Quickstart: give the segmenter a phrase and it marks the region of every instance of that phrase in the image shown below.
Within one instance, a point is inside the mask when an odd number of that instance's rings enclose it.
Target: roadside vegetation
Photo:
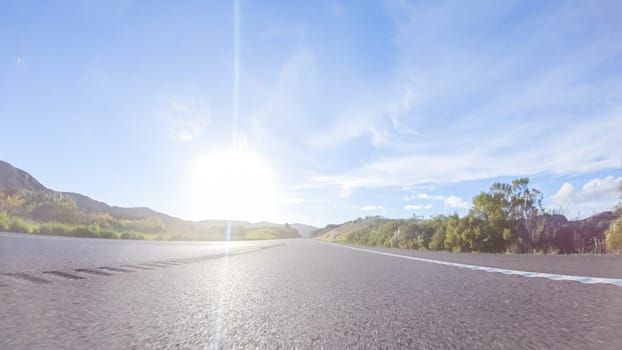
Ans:
[[[606,233],[606,246],[608,251],[617,253],[618,254],[622,253],[622,208],[618,212],[618,218],[612,222],[608,229]]]
[[[542,192],[529,186],[529,178],[520,178],[508,183],[494,183],[487,192],[482,192],[473,198],[473,207],[464,217],[457,214],[436,216],[428,219],[415,218],[407,219],[386,219],[378,216],[362,218],[339,225],[330,225],[315,233],[315,237],[322,239],[375,246],[459,252],[522,253],[547,254],[562,253],[589,253],[620,252],[622,248],[622,209],[616,213],[606,212],[584,220],[569,221],[562,215],[547,212],[542,206]]]
[[[617,253],[618,254],[622,253],[622,204],[619,204],[616,211],[617,217],[610,225],[606,232],[606,247],[608,251]],[[621,195],[622,197],[622,185],[620,188]]]
[[[167,216],[137,216],[126,215],[114,216],[107,212],[90,211],[79,208],[74,199],[69,195],[52,191],[9,190],[0,188],[0,231],[48,235],[116,239],[183,240],[221,240],[230,239],[235,240],[258,239],[289,238],[299,237],[298,232],[288,225],[265,227],[245,227],[235,224],[228,228],[225,224],[217,225],[207,225],[202,223],[190,222]]]

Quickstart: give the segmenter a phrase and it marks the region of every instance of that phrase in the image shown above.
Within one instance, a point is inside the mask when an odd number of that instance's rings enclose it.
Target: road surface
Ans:
[[[220,243],[114,241],[0,234],[0,349],[96,349],[325,348],[518,349],[622,349],[622,286],[509,275],[405,258],[413,257],[525,271],[600,277],[620,279],[621,257],[557,256],[548,257],[426,253],[403,250],[345,246],[306,239]]]

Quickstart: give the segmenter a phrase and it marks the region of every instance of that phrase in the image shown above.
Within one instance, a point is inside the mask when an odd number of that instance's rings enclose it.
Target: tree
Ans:
[[[10,219],[7,213],[8,212],[3,211],[1,212],[0,213],[0,231],[8,231],[10,227]]]
[[[446,229],[445,225],[446,217],[444,216],[438,216],[432,219],[431,225],[434,231],[428,246],[432,250],[441,250],[445,249],[444,243],[446,236]]]
[[[611,223],[605,235],[606,235],[605,244],[608,251],[617,253],[622,252],[622,216],[620,216]]]
[[[619,253],[622,252],[622,205],[619,205],[616,213],[618,217],[613,221],[610,224],[605,234],[605,243],[607,251]],[[620,187],[621,194],[622,192],[622,184]]]
[[[461,219],[459,218],[457,214],[455,214],[448,217],[446,224],[446,236],[444,242],[445,248],[450,250],[454,252],[458,252],[462,251],[461,234],[464,230]]]
[[[511,184],[499,183],[494,183],[488,192],[482,192],[473,199],[473,207],[469,214],[474,222],[480,222],[479,233],[480,239],[478,243],[483,251],[498,252],[508,248],[510,244],[517,244],[520,240],[516,233],[518,222],[536,218],[540,212],[544,212],[541,205],[542,195],[540,190],[529,188],[529,178],[521,178],[514,180]]]

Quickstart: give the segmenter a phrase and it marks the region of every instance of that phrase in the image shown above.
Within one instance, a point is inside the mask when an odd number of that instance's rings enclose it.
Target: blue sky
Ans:
[[[0,158],[26,170],[52,189],[79,192],[119,206],[147,206],[187,219],[215,218],[296,222],[324,225],[370,215],[405,217],[468,212],[472,197],[493,183],[526,176],[545,193],[545,205],[574,219],[612,208],[620,199],[616,187],[622,184],[622,26],[620,1],[351,1],[242,1],[116,1],[0,1]]]

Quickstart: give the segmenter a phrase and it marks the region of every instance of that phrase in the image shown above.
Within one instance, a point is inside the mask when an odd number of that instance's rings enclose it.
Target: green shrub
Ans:
[[[71,235],[73,229],[70,225],[59,223],[51,222],[53,223],[45,223],[40,225],[38,229],[38,234],[49,235],[59,235],[64,236]]]
[[[9,229],[11,232],[22,233],[28,233],[30,229],[30,225],[27,223],[22,219],[18,217],[12,217]]]
[[[114,239],[118,239],[120,238],[120,234],[117,232],[112,230],[106,229],[104,229],[100,231],[99,237],[102,238]]]
[[[94,231],[90,225],[88,226],[81,226],[74,228],[71,232],[72,235],[77,237],[81,237],[94,238],[99,237],[99,233]]]
[[[134,232],[130,231],[126,231],[126,232],[121,233],[120,238],[123,239],[129,239],[140,240],[144,239],[144,236],[141,234]]]
[[[622,252],[622,216],[619,216],[617,219],[611,222],[605,234],[606,236],[605,244],[608,251],[618,253]]]
[[[0,231],[8,231],[10,228],[10,219],[7,212],[3,211],[4,212],[0,212]]]

